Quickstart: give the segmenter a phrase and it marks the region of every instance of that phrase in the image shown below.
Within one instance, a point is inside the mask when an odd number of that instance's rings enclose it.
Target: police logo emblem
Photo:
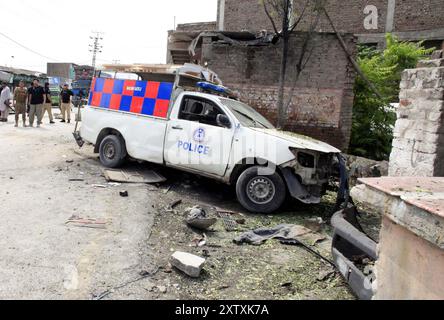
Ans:
[[[200,143],[204,142],[205,138],[205,130],[201,128],[198,128],[194,133],[193,138],[196,142]]]

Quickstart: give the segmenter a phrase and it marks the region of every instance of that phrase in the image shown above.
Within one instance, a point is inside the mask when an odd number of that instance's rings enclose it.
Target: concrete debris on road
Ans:
[[[277,226],[273,228],[261,228],[251,231],[245,233],[241,235],[233,240],[237,244],[244,244],[261,245],[267,241],[271,239],[284,240],[298,240],[303,241],[309,243],[313,245],[317,243],[326,239],[326,237],[316,233],[309,229],[299,225],[282,224]]]
[[[347,166],[349,170],[349,179],[352,186],[356,185],[359,178],[370,177],[380,177],[388,175],[389,167],[389,163],[386,161],[377,161],[360,157],[348,155],[346,157],[347,162]]]
[[[121,183],[109,182],[108,185],[112,187],[122,186],[121,185]]]
[[[150,291],[153,292],[158,292],[162,294],[166,294],[168,290],[166,286],[153,286]]]
[[[107,222],[106,221],[102,219],[82,218],[78,216],[73,216],[69,218],[65,224],[69,226],[80,227],[90,228],[99,229],[106,229]]]
[[[222,220],[226,231],[228,232],[232,232],[237,230],[238,224],[242,224],[243,223],[239,223],[233,218],[232,213],[228,212],[218,211],[218,215]]]
[[[182,200],[177,200],[173,202],[164,209],[168,212],[174,212],[174,209],[182,203]]]
[[[106,185],[94,184],[91,186],[94,188],[107,188],[107,186]]]
[[[154,171],[150,170],[142,172],[135,171],[117,170],[104,170],[104,175],[107,180],[108,181],[124,183],[133,183],[152,184],[161,183],[166,181],[166,178]]]
[[[203,236],[199,236],[197,235],[193,238],[192,243],[190,246],[193,247],[202,247],[206,245],[207,243],[207,238],[206,234],[203,234]]]
[[[193,278],[198,278],[202,272],[206,259],[188,253],[177,251],[172,256],[170,262],[172,266],[183,272],[189,276]]]
[[[193,207],[187,210],[188,212],[186,220],[186,223],[191,227],[201,230],[207,230],[213,226],[217,222],[217,218],[209,218],[207,212],[202,208],[198,206]]]
[[[320,282],[329,280],[330,279],[336,274],[336,270],[333,268],[328,268],[327,270],[323,270],[319,272],[319,274],[317,278],[317,281],[321,281]]]

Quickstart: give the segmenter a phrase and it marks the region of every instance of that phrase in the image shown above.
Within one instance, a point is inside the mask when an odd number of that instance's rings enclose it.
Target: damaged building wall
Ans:
[[[310,43],[309,50],[313,50],[309,60],[297,83],[294,97],[288,113],[286,129],[325,141],[345,151],[349,145],[351,130],[353,101],[354,97],[353,88],[355,77],[355,72],[339,42],[334,34],[328,33],[315,34]],[[281,50],[281,45],[249,46],[231,45],[214,41],[210,36],[203,39],[201,64],[207,62],[210,69],[216,72],[227,86],[239,92],[242,101],[252,106],[275,124],[277,119],[277,110],[278,90]],[[295,66],[301,52],[303,33],[295,33],[292,37],[290,43],[290,57],[286,93],[290,92],[295,74],[290,69]],[[356,52],[356,41],[352,35],[346,35],[345,40],[351,53]]]
[[[200,22],[194,23],[178,24],[176,30],[171,30],[168,32],[167,51],[167,56],[166,60],[167,64],[181,64],[193,62],[194,58],[190,56],[188,48],[191,44],[192,40],[198,36],[201,32],[208,31],[214,31],[217,29],[216,22]]]
[[[192,23],[178,24],[176,30],[174,31],[193,32],[213,31],[217,30],[217,25],[215,21],[211,22],[202,22]]]
[[[376,43],[383,42],[385,32],[395,32],[401,38],[407,40],[430,40],[443,42],[444,38],[444,19],[441,18],[444,11],[444,0],[426,0],[422,1],[408,0],[350,0],[346,1],[332,0],[325,0],[325,7],[339,31],[358,35],[359,42],[368,43]],[[262,4],[259,0],[219,0],[218,26],[221,30],[234,31],[247,30],[251,32],[263,29],[272,31],[271,23],[264,12]],[[322,17],[317,31],[324,32],[331,32],[332,30],[326,18]],[[299,30],[307,30],[313,18],[312,15],[307,15],[300,24]],[[295,11],[300,13],[306,1],[294,1]],[[306,12],[313,12],[314,0]]]
[[[401,84],[400,103],[394,136],[393,149],[390,159],[389,176],[424,176],[428,177],[439,176],[444,176],[444,59],[440,58],[429,61],[419,62],[419,68],[404,71]],[[438,53],[441,58],[442,53]]]

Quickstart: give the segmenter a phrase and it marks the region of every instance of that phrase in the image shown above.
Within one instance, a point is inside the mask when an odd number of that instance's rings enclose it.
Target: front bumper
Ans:
[[[353,291],[360,300],[371,300],[373,296],[373,292],[374,274],[370,275],[365,275],[355,263],[357,256],[361,259],[364,257],[372,261],[377,261],[377,243],[368,237],[361,228],[357,219],[357,209],[354,207],[349,207],[336,213],[332,218],[331,223],[334,229],[334,233],[332,247],[332,253],[334,262],[341,274],[348,283]]]
[[[73,136],[76,142],[80,148],[82,148],[85,142],[81,136],[79,131],[75,131],[74,133],[73,131]]]

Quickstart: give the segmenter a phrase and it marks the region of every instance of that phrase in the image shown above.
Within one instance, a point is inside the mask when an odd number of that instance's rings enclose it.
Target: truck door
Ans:
[[[218,126],[216,119],[219,114],[225,114],[219,106],[209,100],[198,97],[190,96],[184,96],[179,108],[175,108],[171,116],[168,126],[165,147],[165,158],[167,163],[172,166],[200,171],[204,173],[221,176],[225,174],[231,151],[234,134],[234,128],[227,128]]]

